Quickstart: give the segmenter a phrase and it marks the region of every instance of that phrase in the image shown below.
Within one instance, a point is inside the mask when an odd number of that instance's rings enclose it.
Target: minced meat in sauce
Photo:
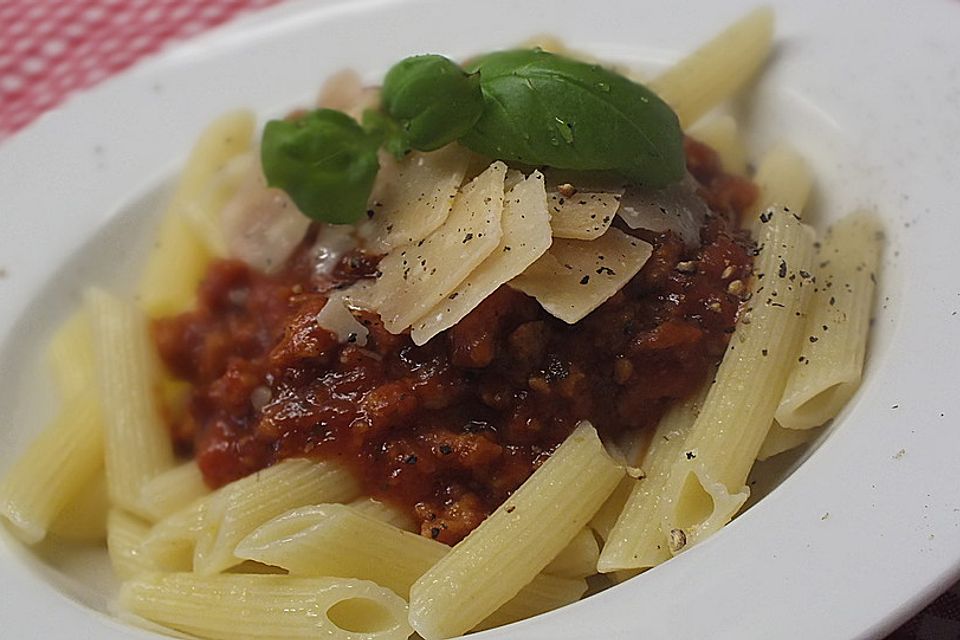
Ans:
[[[231,259],[214,261],[200,287],[196,311],[154,322],[154,337],[163,360],[174,375],[193,384],[184,415],[172,420],[173,437],[182,453],[193,453],[209,485],[217,487],[287,458],[307,456],[338,461],[353,469],[367,493],[408,510],[418,520],[423,534],[452,545],[464,537],[511,494],[548,457],[581,420],[590,420],[606,438],[653,426],[671,403],[692,393],[704,381],[725,350],[741,302],[735,281],[749,278],[752,256],[746,236],[734,229],[737,217],[757,195],[751,182],[722,173],[715,152],[689,139],[686,145],[689,169],[703,186],[702,195],[716,213],[702,229],[702,246],[690,251],[674,234],[624,230],[652,243],[655,252],[633,281],[574,327],[546,314],[535,300],[504,285],[455,326],[419,348],[405,335],[390,335],[375,314],[361,313],[357,318],[370,329],[366,345],[339,341],[314,321],[330,290],[375,274],[377,259],[355,251],[344,257],[331,275],[317,276],[310,261],[309,237],[280,273],[267,276]]]

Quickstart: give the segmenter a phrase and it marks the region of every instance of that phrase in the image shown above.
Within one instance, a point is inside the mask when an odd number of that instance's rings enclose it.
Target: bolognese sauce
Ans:
[[[210,265],[193,312],[156,321],[152,330],[160,354],[172,374],[192,384],[187,410],[170,425],[180,452],[194,455],[208,484],[215,488],[287,458],[306,456],[338,461],[353,470],[366,492],[411,512],[425,535],[452,545],[464,537],[524,482],[582,420],[590,420],[607,438],[653,426],[670,404],[691,394],[707,377],[721,357],[732,333],[753,257],[748,238],[737,230],[737,219],[757,195],[753,183],[724,173],[713,150],[687,139],[687,166],[701,186],[700,194],[714,212],[702,228],[699,248],[689,248],[675,234],[623,229],[650,243],[655,250],[645,266],[626,286],[576,325],[570,326],[546,313],[535,300],[504,285],[452,328],[419,347],[405,334],[389,334],[374,313],[355,313],[370,332],[364,345],[349,339],[343,343],[315,321],[332,290],[376,275],[377,258],[355,250],[342,258],[332,273],[319,276],[310,261],[310,236],[279,273],[264,276],[239,261],[219,260]]]

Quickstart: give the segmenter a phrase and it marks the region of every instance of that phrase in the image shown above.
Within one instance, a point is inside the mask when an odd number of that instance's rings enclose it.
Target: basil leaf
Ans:
[[[377,149],[379,142],[375,136],[371,136],[352,118],[341,112],[328,109],[319,109],[295,120],[274,120],[267,123],[262,138],[261,159],[268,186],[285,190],[302,212],[314,220],[342,224],[354,222],[363,215],[379,168]]]
[[[476,152],[502,160],[574,170],[612,170],[635,182],[658,188],[679,180],[685,171],[681,129],[677,116],[660,98],[646,88],[606,69],[537,50],[512,50],[488,54],[475,61],[468,70],[478,72],[485,105],[482,117],[460,141]]]
[[[419,55],[404,59],[391,68],[384,79],[381,97],[384,110],[396,120],[407,135],[413,148],[423,151],[435,150],[461,137],[474,125],[481,116],[484,105],[477,74],[469,75],[447,58],[437,55]]]

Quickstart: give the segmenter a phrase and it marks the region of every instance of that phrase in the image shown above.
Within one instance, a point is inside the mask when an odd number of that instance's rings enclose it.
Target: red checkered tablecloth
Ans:
[[[241,14],[274,4],[281,0],[0,0],[0,141],[28,124],[42,113],[58,105],[69,95],[90,86],[179,41],[226,22]],[[960,640],[960,584],[955,586],[891,635],[887,640]]]

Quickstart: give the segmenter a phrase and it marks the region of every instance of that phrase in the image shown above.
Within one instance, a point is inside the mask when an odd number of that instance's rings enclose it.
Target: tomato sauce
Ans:
[[[344,257],[330,275],[317,276],[310,259],[310,237],[279,274],[265,276],[236,261],[214,261],[200,287],[196,311],[156,321],[153,328],[157,348],[172,374],[192,384],[187,410],[171,425],[173,437],[181,453],[194,455],[208,483],[215,488],[287,458],[306,456],[339,461],[354,471],[367,493],[408,510],[420,524],[422,534],[452,545],[464,537],[498,506],[553,452],[580,420],[590,420],[607,439],[627,431],[652,427],[671,403],[694,392],[723,354],[739,310],[741,287],[749,277],[752,261],[749,243],[735,228],[735,219],[757,195],[751,182],[724,174],[712,149],[687,141],[688,163],[715,215],[703,226],[701,247],[691,251],[672,233],[629,231],[654,245],[654,253],[639,274],[622,290],[572,328],[543,311],[535,300],[504,285],[453,328],[417,348],[407,335],[390,335],[375,314],[363,313],[358,318],[369,330],[367,344],[341,343],[314,319],[333,289],[375,274],[377,258],[356,251]]]

